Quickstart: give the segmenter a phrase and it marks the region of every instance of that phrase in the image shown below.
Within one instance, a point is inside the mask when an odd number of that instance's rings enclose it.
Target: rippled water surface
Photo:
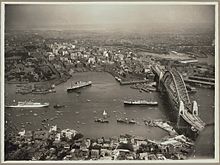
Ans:
[[[11,104],[13,100],[18,101],[32,100],[38,102],[49,102],[50,106],[47,108],[34,108],[30,109],[26,108],[22,109],[10,108],[5,109],[5,119],[12,122],[19,130],[21,127],[21,123],[31,122],[31,125],[25,125],[26,130],[30,130],[39,128],[43,128],[42,123],[42,119],[48,119],[49,128],[52,125],[58,125],[61,129],[68,128],[74,129],[82,133],[87,137],[111,137],[126,133],[146,137],[150,139],[160,139],[168,134],[164,131],[158,128],[151,128],[144,125],[143,120],[146,119],[165,119],[169,120],[167,113],[168,108],[164,103],[164,98],[160,97],[160,93],[156,92],[150,93],[140,92],[127,86],[120,86],[110,74],[102,72],[98,73],[94,72],[88,72],[84,73],[77,73],[65,83],[56,86],[56,93],[53,93],[45,95],[34,95],[30,94],[26,95],[15,94],[15,85],[11,84],[6,84],[6,96],[5,100],[6,104]],[[214,121],[214,90],[200,88],[196,94],[190,96],[192,100],[197,100],[199,107],[199,112],[201,117],[206,123],[210,123]],[[197,140],[196,156],[202,156],[213,157],[214,134],[214,126],[208,126]],[[159,105],[155,107],[145,106],[124,106],[123,101],[127,99],[143,99],[153,101],[158,101]],[[90,80],[93,82],[92,86],[81,89],[79,93],[67,93],[66,90],[70,85],[72,81],[80,81],[78,80],[86,81]],[[120,117],[134,119],[139,123],[135,125],[117,123],[115,120]],[[104,110],[108,113],[109,119],[109,123],[103,123],[103,124],[94,122],[94,119],[101,117]],[[66,105],[66,107],[58,109],[53,108],[54,104]]]

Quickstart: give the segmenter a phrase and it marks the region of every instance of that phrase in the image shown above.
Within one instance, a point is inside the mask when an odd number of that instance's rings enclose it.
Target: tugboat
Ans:
[[[73,86],[71,83],[71,87],[67,88],[67,92],[71,92],[75,90],[83,87],[92,85],[92,81],[87,81],[85,82],[81,81],[77,81]]]
[[[29,101],[28,102],[26,101],[24,102],[18,102],[18,104],[16,105],[10,105],[5,107],[8,108],[33,108],[48,107],[49,105],[49,103],[41,103]]]
[[[99,118],[100,119],[95,119],[95,122],[104,123],[109,123],[109,121],[105,119]]]
[[[189,94],[190,92],[192,94],[197,92],[196,88],[189,85],[186,85],[186,88]]]
[[[121,123],[130,124],[136,124],[137,123],[134,119],[130,119],[130,121],[128,118],[122,119],[123,118],[119,118],[118,117],[117,122]]]
[[[56,107],[56,109],[65,107],[65,105],[61,105],[57,104],[53,106],[55,109]]]
[[[121,82],[121,79],[119,77],[115,76],[115,79],[119,82]]]
[[[131,119],[131,121],[130,119],[128,123],[131,124],[136,124],[136,121],[133,119]]]
[[[153,101],[139,100],[137,101],[124,101],[124,105],[149,105],[153,106],[158,105],[158,102]]]
[[[116,122],[122,123],[126,123],[128,122],[124,119],[120,118],[116,120],[118,121]]]

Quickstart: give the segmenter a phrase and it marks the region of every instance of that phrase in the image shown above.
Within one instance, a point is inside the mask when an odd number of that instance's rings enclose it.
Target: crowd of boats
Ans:
[[[7,108],[34,108],[49,107],[50,104],[47,102],[43,103],[30,101],[20,101],[16,104],[8,105],[4,106]],[[158,102],[154,101],[140,100],[125,100],[124,103],[124,105],[149,105],[153,106],[158,105]],[[66,106],[64,105],[56,104],[52,107],[57,108],[62,108]],[[91,100],[87,101],[90,102],[90,101]]]
[[[174,129],[170,124],[170,123],[165,121],[159,120],[144,120],[144,124],[148,126],[157,127],[158,127],[165,130],[166,131],[171,135],[177,135],[177,133]],[[22,102],[20,101],[15,105],[8,105],[4,107],[11,108],[34,108],[49,107],[50,104],[48,102],[44,103],[30,101],[26,101]],[[123,103],[126,106],[138,105],[143,106],[143,105],[148,106],[157,106],[158,104],[159,103],[155,101],[141,100],[124,100]],[[92,85],[92,81],[82,82],[84,81],[79,81],[69,86],[71,87],[67,88],[67,92],[71,92],[76,90],[77,89]],[[126,117],[119,117],[121,118],[116,118],[116,122],[118,123],[125,124],[138,124],[138,122],[134,119],[132,118],[130,119]],[[101,123],[109,123],[110,121],[108,120],[109,116],[107,112],[104,110],[102,114],[102,117],[98,118],[96,116],[94,122]],[[55,109],[65,108],[67,106],[65,105],[56,104],[52,106]],[[55,118],[56,117],[49,119],[42,120],[42,124],[45,128],[48,120],[54,120]],[[194,90],[195,89],[191,89],[192,93]],[[92,100],[86,100],[90,102]],[[78,113],[80,112],[75,112]]]
[[[173,135],[178,135],[178,134],[175,130],[173,126],[170,125],[172,124],[168,121],[166,121],[159,119],[152,120],[152,119],[150,120],[144,120],[144,124],[147,126],[156,127],[158,127],[164,130],[170,134],[168,135],[175,136]],[[133,119],[130,119],[126,117],[124,118],[118,118],[116,119],[117,123],[132,124],[138,124],[138,122],[132,118]],[[97,118],[96,117],[95,122],[102,123],[109,123],[108,116],[107,112],[104,109],[103,113],[103,117],[101,118]]]
[[[48,103],[43,103],[30,101],[26,101],[22,102],[20,101],[16,104],[15,104],[4,106],[7,108],[34,108],[49,107],[50,104],[47,102]],[[124,105],[146,105],[153,106],[158,105],[158,102],[154,101],[140,100],[125,100],[123,101]],[[67,92],[71,92],[76,90],[77,89],[92,85],[92,81],[78,81],[73,84],[71,84],[71,86],[67,88]],[[96,117],[95,122],[102,123],[109,123],[109,121],[107,119],[108,115],[106,111],[104,109],[102,116],[103,114],[103,118],[97,118]],[[122,118],[117,118],[117,122],[120,123],[132,124],[136,124],[137,123],[134,119]],[[55,104],[53,107],[56,109],[63,108],[65,107],[65,105]],[[15,100],[14,101],[15,103]]]
[[[48,107],[49,105],[49,103],[42,103],[29,101],[25,101],[23,102],[18,102],[17,105],[8,105],[5,107],[10,108],[32,108],[36,107],[37,108],[44,107]],[[74,83],[71,83],[71,86],[67,88],[67,92],[74,92],[72,91],[77,92],[77,93],[81,91],[76,90],[84,87],[93,85],[92,84],[92,81],[78,81]],[[124,105],[145,105],[154,106],[158,105],[158,102],[154,101],[140,100],[124,100]],[[195,93],[196,91],[196,89],[190,86],[187,86],[187,90],[191,92],[191,93]],[[61,105],[57,104],[58,105],[54,105],[54,108],[60,108],[65,107],[65,105]],[[106,121],[98,120],[97,121],[97,122],[101,122],[106,123]],[[119,78],[117,77],[114,78],[118,81],[119,81]],[[121,122],[120,119],[119,122]]]
[[[49,105],[49,103],[42,103],[29,101],[25,101],[23,102],[18,102],[17,105],[8,105],[5,107],[10,108],[32,108],[36,107],[37,108],[44,107],[48,107]],[[140,100],[125,100],[124,103],[124,105],[149,105],[153,106],[154,105],[158,105],[158,102],[154,101]],[[71,86],[67,88],[67,92],[71,92],[77,89],[92,85],[92,81],[78,81],[73,84],[71,84]],[[53,106],[55,107],[53,108],[60,108],[65,107],[65,105],[61,105],[57,104]]]
[[[153,127],[158,127],[165,130],[166,131],[171,135],[178,135],[178,134],[173,127],[172,127],[170,122],[169,121],[165,121],[157,119],[153,120],[146,120],[144,121],[145,125]]]

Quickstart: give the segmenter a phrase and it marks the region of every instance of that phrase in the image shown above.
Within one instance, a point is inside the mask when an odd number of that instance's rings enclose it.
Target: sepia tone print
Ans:
[[[216,4],[164,4],[103,2],[91,3],[87,2],[83,3],[31,4],[20,3],[4,4],[5,15],[4,46],[4,161],[11,161],[73,161],[80,160],[94,162],[99,161],[116,162],[122,160],[130,162],[142,161],[143,162],[163,160],[215,160],[215,82],[216,76],[215,55],[215,10]]]

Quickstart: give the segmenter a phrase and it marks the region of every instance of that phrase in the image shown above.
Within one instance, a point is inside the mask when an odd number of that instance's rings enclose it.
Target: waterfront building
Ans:
[[[65,134],[65,137],[69,138],[67,139],[72,139],[72,137],[74,137],[77,133],[77,131],[69,129],[65,129],[61,131],[61,135],[64,136]]]

